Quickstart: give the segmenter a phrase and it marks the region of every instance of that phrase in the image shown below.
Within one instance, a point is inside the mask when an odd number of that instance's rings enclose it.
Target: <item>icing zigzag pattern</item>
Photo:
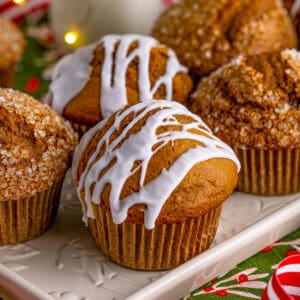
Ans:
[[[91,203],[100,204],[100,196],[106,184],[111,184],[110,197],[110,207],[114,222],[119,224],[125,221],[130,207],[137,204],[143,204],[147,206],[144,213],[145,227],[149,229],[154,228],[156,220],[164,204],[172,192],[181,182],[195,164],[213,158],[226,158],[234,161],[239,169],[239,163],[231,148],[214,136],[211,131],[201,119],[187,110],[184,106],[176,102],[157,101],[143,102],[118,112],[115,117],[113,125],[107,130],[99,141],[95,150],[90,157],[83,173],[77,179],[79,161],[83,151],[96,134],[103,129],[107,121],[102,121],[84,136],[76,151],[73,166],[73,176],[75,180],[79,180],[78,193],[84,191],[87,204],[87,217],[94,218],[93,210]],[[149,163],[153,155],[169,143],[172,143],[177,140],[193,140],[200,144],[182,154],[168,169],[162,170],[161,174],[145,185],[145,179]],[[120,196],[125,183],[135,172],[140,172],[139,191],[120,201]],[[145,124],[138,131],[127,136],[129,131],[144,118],[146,118]],[[123,120],[133,115],[134,117],[119,135],[118,132]],[[191,117],[191,122],[183,125],[176,117],[180,115]],[[163,127],[181,128],[181,130],[168,130],[161,133],[157,133],[158,128]],[[99,174],[109,166],[111,167],[99,178]],[[103,156],[99,160],[99,153],[105,148]],[[110,142],[112,136],[117,134],[117,138]]]

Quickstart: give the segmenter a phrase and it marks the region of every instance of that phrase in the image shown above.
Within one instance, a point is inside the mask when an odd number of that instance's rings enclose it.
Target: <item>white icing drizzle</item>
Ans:
[[[126,220],[129,208],[136,204],[145,204],[144,221],[146,228],[150,229],[155,226],[155,222],[165,202],[195,164],[213,158],[226,158],[232,160],[240,170],[240,164],[231,148],[213,135],[211,131],[199,117],[191,113],[183,106],[176,102],[158,101],[142,102],[117,113],[113,124],[98,142],[97,147],[91,156],[81,176],[77,178],[79,162],[83,151],[98,131],[102,129],[106,122],[102,121],[85,134],[75,152],[72,171],[74,180],[80,180],[77,189],[79,194],[84,191],[87,210],[83,209],[85,222],[89,218],[94,218],[92,203],[100,204],[102,192],[106,184],[111,184],[110,197],[110,207],[113,219],[116,224],[120,224]],[[203,144],[191,149],[181,155],[168,170],[164,169],[160,175],[145,185],[144,182],[149,162],[155,153],[167,144],[178,140],[192,140]],[[139,192],[133,194],[120,201],[120,195],[126,180],[138,171],[141,171]],[[111,135],[117,131],[123,119],[133,113],[134,117],[118,137],[113,142],[109,142]],[[152,113],[138,132],[126,138],[128,131],[151,111]],[[168,125],[181,126],[182,131],[169,131],[159,134],[155,133],[159,127]],[[175,115],[184,115],[192,117],[194,121],[188,124],[182,124],[176,119]],[[105,173],[100,179],[99,175],[113,160],[117,160]],[[105,152],[101,159],[97,159],[100,151],[105,146]],[[191,132],[192,128],[202,132],[208,137]],[[133,170],[134,163],[138,161],[142,162]],[[90,191],[93,185],[93,192]]]
[[[291,16],[295,18],[300,8],[300,0],[295,0],[291,9]]]
[[[52,82],[49,89],[49,94],[47,98],[49,99],[49,105],[58,113],[62,115],[65,107],[85,86],[88,82],[91,70],[91,64],[93,57],[93,53],[96,45],[91,45],[79,49],[72,54],[67,55],[60,60],[54,69],[52,77]]]
[[[100,105],[102,117],[105,118],[127,105],[126,76],[127,69],[134,59],[138,58],[138,81],[139,99],[141,102],[153,99],[155,94],[159,87],[163,85],[166,91],[166,100],[172,101],[173,91],[173,78],[180,72],[187,72],[186,68],[180,64],[173,50],[168,49],[168,58],[165,72],[155,83],[152,88],[149,75],[150,59],[151,49],[154,47],[165,47],[158,43],[158,41],[150,37],[139,35],[109,35],[105,36],[95,44],[79,49],[73,54],[66,57],[57,65],[50,88],[50,92],[53,96],[52,106],[58,113],[62,114],[65,107],[85,86],[89,80],[91,69],[91,63],[93,59],[93,54],[97,45],[103,44],[105,55],[101,75]],[[128,55],[129,49],[133,42],[137,42],[137,47]]]

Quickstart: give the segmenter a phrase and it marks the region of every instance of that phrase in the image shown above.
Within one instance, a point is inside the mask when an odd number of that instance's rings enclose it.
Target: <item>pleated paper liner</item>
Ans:
[[[71,121],[70,122],[70,123],[72,127],[75,131],[77,134],[78,132],[78,139],[80,140],[85,133],[90,129],[91,129],[91,126],[86,125],[78,123]]]
[[[96,214],[96,219],[89,219],[89,225],[91,233],[102,253],[113,261],[121,265],[132,269],[145,270],[165,270],[173,268],[183,263],[209,248],[215,236],[221,212],[222,206],[218,207],[201,217],[192,219],[179,223],[156,225],[153,230],[147,230],[143,224],[137,224],[125,223],[118,225],[114,224],[110,212],[107,212],[99,206],[94,205],[94,210]]]
[[[239,176],[238,190],[244,192],[254,194],[270,196],[296,193],[300,191],[300,148],[278,151],[270,150],[243,149],[236,147],[234,149],[241,163],[241,170]]]
[[[47,190],[36,194],[35,196],[18,200],[4,201],[0,201],[0,246],[19,243],[35,238],[47,230],[51,226],[54,221],[58,208],[63,180],[62,179]]]
[[[12,87],[15,76],[16,68],[16,64],[14,64],[5,69],[0,69],[0,87],[3,88],[8,88]]]

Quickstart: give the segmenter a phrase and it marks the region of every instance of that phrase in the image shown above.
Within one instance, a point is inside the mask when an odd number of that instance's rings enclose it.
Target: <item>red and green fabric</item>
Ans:
[[[275,270],[283,259],[288,257],[290,259],[296,255],[300,255],[300,228],[299,230],[276,242],[262,250],[257,254],[237,266],[237,267],[226,274],[212,280],[204,286],[194,290],[183,299],[186,300],[209,300],[222,299],[222,298],[230,300],[245,299],[260,299]],[[285,280],[289,280],[297,284],[297,280],[300,287],[300,275],[294,272],[294,274],[289,274],[292,278],[284,278]],[[295,297],[289,298],[279,298],[280,300],[299,299]],[[274,276],[276,281],[279,279]],[[280,281],[277,286],[282,284]],[[264,298],[268,299],[272,300],[272,298]]]

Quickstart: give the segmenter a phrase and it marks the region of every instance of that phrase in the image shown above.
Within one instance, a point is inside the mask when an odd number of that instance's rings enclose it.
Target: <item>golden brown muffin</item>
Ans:
[[[0,87],[11,87],[13,82],[16,66],[22,55],[24,50],[24,39],[22,34],[20,30],[10,21],[0,17],[0,58],[1,56],[0,63]]]
[[[150,99],[164,99],[169,100],[173,99],[180,102],[186,101],[193,87],[192,80],[187,73],[187,69],[180,64],[172,50],[165,47],[150,37],[135,35],[107,35],[95,44],[78,50],[74,54],[63,59],[56,68],[49,94],[52,107],[67,119],[73,122],[76,129],[84,131],[96,124],[101,120],[127,105]]]
[[[295,24],[297,33],[299,39],[300,33],[300,1],[298,0],[283,0],[284,5],[289,12]],[[299,43],[298,41],[298,45],[299,47]]]
[[[242,170],[240,174],[239,189],[247,192],[270,195],[294,193],[300,191],[300,101],[300,53],[295,50],[285,50],[285,51],[245,57],[241,56],[216,71],[199,83],[197,90],[191,98],[191,108],[193,112],[201,116],[213,130],[216,135],[235,149],[242,163]]]
[[[65,172],[69,166],[72,153],[77,141],[74,131],[67,123],[47,106],[43,105],[27,95],[8,89],[0,89],[0,218],[0,245],[16,243],[31,239],[45,231],[54,220],[60,196],[60,191]]]
[[[92,235],[101,251],[114,261],[129,268],[148,270],[159,270],[172,268],[195,256],[209,247],[215,235],[223,202],[231,195],[237,183],[239,163],[232,149],[212,135],[210,131],[200,118],[190,112],[179,103],[156,100],[137,104],[123,109],[97,125],[84,135],[75,153],[72,167],[74,180],[79,192]]]
[[[184,0],[175,5],[171,6],[158,20],[153,30],[153,36],[166,45],[174,49],[182,63],[189,67],[192,73],[202,76],[207,75],[226,63],[239,54],[256,54],[296,47],[297,43],[295,31],[291,21],[282,5],[276,0],[243,0],[239,1],[233,0],[226,0],[222,1],[218,0]]]

